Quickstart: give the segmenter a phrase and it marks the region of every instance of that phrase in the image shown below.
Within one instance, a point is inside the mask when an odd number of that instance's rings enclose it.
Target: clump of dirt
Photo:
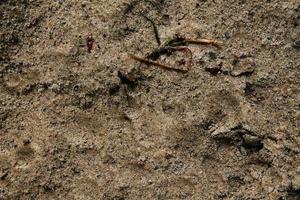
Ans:
[[[299,47],[300,3],[292,0],[282,1],[185,0],[150,0],[90,1],[2,0],[0,4],[0,199],[203,199],[299,199],[300,193],[300,88],[300,54]],[[184,46],[192,52],[192,65],[186,73],[161,68],[129,59],[128,54],[147,59],[158,49],[175,37],[197,40],[205,38],[223,42],[222,46],[191,44]],[[185,54],[168,52],[164,55],[156,57],[154,62],[165,63],[186,63]]]

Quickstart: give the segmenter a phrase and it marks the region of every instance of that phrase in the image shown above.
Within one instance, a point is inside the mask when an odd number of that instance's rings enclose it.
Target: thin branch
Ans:
[[[200,39],[194,40],[190,39],[186,39],[186,42],[192,44],[196,44],[207,45],[211,45],[219,47],[219,46],[223,45],[223,42],[209,39]]]
[[[132,54],[128,54],[130,58],[138,61],[148,65],[152,65],[157,66],[161,68],[166,70],[170,70],[184,73],[186,73],[190,70],[175,68],[174,68],[170,66],[162,64],[157,62],[151,61],[151,60],[140,57],[137,56]]]
[[[158,30],[155,23],[154,22],[154,21],[145,15],[142,16],[146,19],[146,20],[150,22],[153,28],[154,33],[156,41],[159,47],[161,44],[160,37],[158,31]]]
[[[172,51],[184,51],[188,54],[189,60],[187,65],[187,69],[183,69],[177,68],[167,65],[156,62],[149,59],[144,58],[131,54],[129,54],[129,56],[130,58],[146,64],[149,65],[153,65],[159,67],[163,69],[175,71],[179,72],[186,73],[190,70],[193,63],[192,61],[193,57],[192,51],[189,48],[185,47],[169,47],[169,50]]]

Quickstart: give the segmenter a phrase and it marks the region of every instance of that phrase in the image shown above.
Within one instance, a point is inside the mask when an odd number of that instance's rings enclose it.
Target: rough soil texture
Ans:
[[[300,199],[300,50],[292,44],[300,38],[300,2],[296,0],[167,0],[51,0],[0,0],[0,199],[93,199],[114,200],[137,199],[188,199],[289,200]],[[158,47],[152,25],[146,17],[154,22],[162,41],[177,34],[194,39],[207,38],[224,41],[222,48],[200,45],[188,45],[193,54],[193,65],[188,73],[164,70],[155,66],[150,66],[128,59],[127,53],[143,56]],[[159,62],[173,62],[183,56],[178,54],[160,58]],[[90,54],[87,49],[86,40],[91,34],[96,42]]]

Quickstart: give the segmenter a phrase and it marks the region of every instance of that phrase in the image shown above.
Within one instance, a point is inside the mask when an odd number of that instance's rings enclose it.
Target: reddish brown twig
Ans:
[[[148,65],[152,65],[157,66],[164,69],[169,70],[185,73],[187,73],[190,69],[192,65],[192,53],[190,49],[186,47],[169,47],[168,50],[173,51],[183,51],[187,53],[189,58],[187,65],[187,69],[175,68],[171,66],[163,64],[153,61],[149,59],[144,58],[136,56],[137,55],[129,54],[129,56],[130,58],[146,64]]]
[[[151,60],[136,56],[137,55],[129,54],[129,56],[130,58],[138,61],[148,65],[152,65],[157,66],[161,68],[169,70],[173,70],[183,72],[185,72],[185,70],[181,69],[173,68],[167,65],[162,64],[157,62],[151,61]]]

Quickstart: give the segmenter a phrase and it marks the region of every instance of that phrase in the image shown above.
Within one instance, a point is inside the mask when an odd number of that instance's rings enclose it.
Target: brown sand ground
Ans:
[[[76,199],[89,200],[93,199],[114,200],[137,199],[221,199],[256,200],[260,199],[287,200],[300,199],[300,50],[292,46],[293,42],[300,39],[300,2],[295,0],[89,0],[0,0],[0,199]],[[148,66],[128,59],[127,52],[143,56],[157,47],[152,24],[144,16],[153,20],[162,41],[177,34],[194,39],[207,38],[224,41],[222,48],[200,45],[189,45],[193,55],[193,65],[188,73],[164,70],[154,66]],[[86,39],[90,34],[96,41],[91,53],[87,52]],[[162,57],[158,62],[173,62],[182,56],[179,52],[175,55]],[[131,80],[120,80],[118,72],[132,76]]]

